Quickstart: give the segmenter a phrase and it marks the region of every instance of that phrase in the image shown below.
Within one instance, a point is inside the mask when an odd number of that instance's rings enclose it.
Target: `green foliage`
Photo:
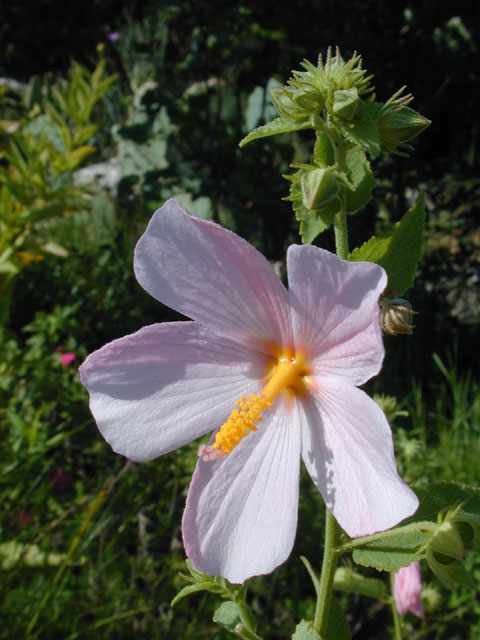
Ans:
[[[59,82],[51,88],[51,102],[45,101],[38,102],[25,119],[20,120],[14,132],[7,136],[4,149],[0,151],[0,157],[5,162],[0,167],[0,323],[4,322],[8,314],[14,279],[24,267],[33,261],[41,261],[46,253],[65,257],[67,252],[51,238],[56,219],[87,207],[88,195],[85,189],[75,186],[72,173],[95,151],[95,147],[87,143],[97,131],[101,124],[91,122],[94,107],[115,81],[115,76],[104,77],[106,63],[102,58],[93,72],[77,64],[73,65],[68,82]]]
[[[380,237],[373,237],[351,253],[349,259],[356,261],[369,261],[379,264],[386,270],[388,277],[388,289],[400,294],[413,285],[416,270],[423,251],[423,231],[425,220],[424,196],[420,196],[415,204],[404,216],[401,221],[397,223],[392,231]]]

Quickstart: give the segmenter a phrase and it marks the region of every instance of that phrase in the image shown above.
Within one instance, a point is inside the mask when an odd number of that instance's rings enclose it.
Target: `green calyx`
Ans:
[[[402,95],[404,88],[402,88],[389,99],[385,104],[375,103],[375,105],[378,109],[376,122],[378,129],[380,139],[381,149],[383,152],[406,156],[411,147],[408,143],[421,133],[425,129],[430,125],[431,121],[426,118],[419,113],[407,106],[413,98],[410,94]]]

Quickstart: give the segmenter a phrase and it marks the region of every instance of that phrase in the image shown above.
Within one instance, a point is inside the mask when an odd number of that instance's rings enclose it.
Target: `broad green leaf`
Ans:
[[[416,269],[423,250],[423,232],[425,216],[424,198],[422,193],[416,202],[395,226],[392,231],[380,237],[373,237],[350,254],[349,259],[355,261],[369,261],[380,265],[386,270],[388,277],[388,288],[401,294],[413,285]]]
[[[315,629],[311,621],[302,620],[296,627],[294,634],[292,636],[292,640],[322,640],[321,636],[318,633]]]
[[[349,180],[356,189],[353,191],[346,189],[346,207],[348,213],[353,213],[365,207],[372,197],[372,192],[375,187],[376,183],[370,164],[363,151],[358,147],[353,147],[346,152],[346,164],[348,169],[347,176]]]
[[[401,532],[397,535],[371,542],[360,548],[353,550],[353,558],[356,563],[368,567],[373,567],[379,570],[391,572],[396,572],[401,568],[407,566],[412,562],[423,556],[422,547],[431,537],[428,533],[420,531],[421,532],[403,533]]]
[[[323,636],[326,640],[351,640],[351,632],[344,612],[337,600],[332,596],[331,598],[329,611]]]
[[[366,577],[346,567],[338,567],[335,573],[334,584],[335,590],[347,593],[355,593],[378,600],[384,600],[386,596],[386,590],[385,583],[379,579]]]
[[[299,130],[311,128],[310,123],[297,123],[288,121],[282,118],[276,118],[270,122],[253,130],[239,142],[239,146],[242,147],[254,140],[274,135],[291,132]]]

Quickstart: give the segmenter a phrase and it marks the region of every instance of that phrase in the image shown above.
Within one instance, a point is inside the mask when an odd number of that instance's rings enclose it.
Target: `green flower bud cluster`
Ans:
[[[305,71],[293,71],[293,76],[289,80],[286,87],[271,90],[271,99],[280,116],[288,121],[307,124],[316,129],[318,128],[320,113],[324,108],[331,117],[343,119],[347,121],[352,120],[362,103],[360,96],[374,91],[370,83],[373,76],[365,77],[366,71],[361,68],[361,57],[355,53],[348,62],[343,61],[337,48],[335,57],[328,49],[326,63],[320,55],[316,66],[305,59],[301,64]]]
[[[474,520],[468,516],[458,514],[462,505],[446,513],[446,515],[439,514],[439,525],[429,541],[426,550],[426,559],[432,571],[445,586],[453,588],[455,583],[458,583],[473,587],[474,583],[463,563],[468,548],[480,551],[480,521]]]

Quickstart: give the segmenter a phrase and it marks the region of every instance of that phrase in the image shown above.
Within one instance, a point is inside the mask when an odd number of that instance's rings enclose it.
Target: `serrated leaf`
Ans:
[[[324,632],[323,633],[324,640],[351,640],[351,632],[344,612],[337,600],[332,596],[330,601],[330,605]]]
[[[386,587],[384,582],[379,579],[366,577],[346,567],[338,567],[335,573],[334,580],[334,589],[346,593],[354,593],[378,600],[384,600],[386,596]]]
[[[400,532],[394,536],[390,536],[386,539],[375,540],[353,551],[353,558],[356,563],[367,567],[371,567],[381,570],[391,572],[396,572],[401,568],[407,566],[419,558],[422,546],[432,537],[427,533],[421,531],[419,532],[404,533]]]
[[[308,123],[300,123],[287,121],[286,119],[280,118],[276,118],[270,122],[253,130],[239,142],[239,146],[242,147],[254,140],[278,134],[287,133],[310,128],[312,126]]]
[[[353,191],[346,189],[346,208],[348,213],[353,213],[363,208],[372,198],[372,192],[376,185],[376,182],[368,160],[363,151],[358,147],[353,147],[346,152],[347,177],[355,188]]]
[[[413,285],[416,270],[423,251],[423,231],[425,219],[424,197],[422,193],[416,202],[396,225],[391,232],[380,237],[373,237],[350,254],[349,259],[355,261],[369,261],[380,265],[386,270],[388,277],[388,288],[395,291],[400,295]]]
[[[321,636],[318,633],[315,629],[311,621],[302,620],[296,627],[294,634],[292,636],[292,640],[322,640]]]
[[[335,215],[341,206],[338,199],[333,199],[321,208],[312,209],[308,209],[303,205],[301,187],[299,182],[292,182],[290,191],[293,207],[297,221],[300,223],[300,232],[303,244],[311,244],[316,237],[322,232],[329,228],[333,221]]]

